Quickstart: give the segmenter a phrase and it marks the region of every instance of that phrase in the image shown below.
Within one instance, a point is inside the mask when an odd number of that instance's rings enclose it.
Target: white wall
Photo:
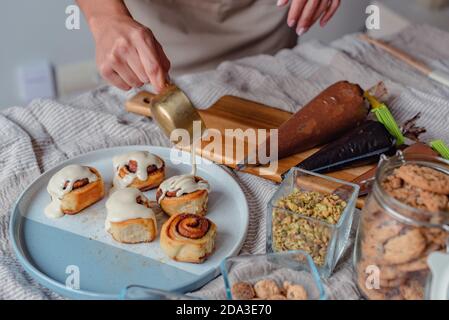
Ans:
[[[442,8],[431,9],[424,4],[433,0],[379,0],[385,5],[408,20],[420,24],[430,24],[443,30],[449,31],[449,6]]]
[[[17,83],[17,69],[20,65],[43,59],[47,59],[55,65],[94,59],[94,44],[84,19],[80,30],[69,31],[65,27],[66,14],[65,10],[68,5],[73,4],[74,0],[2,0],[0,8],[0,108],[23,104],[19,98],[19,91]]]

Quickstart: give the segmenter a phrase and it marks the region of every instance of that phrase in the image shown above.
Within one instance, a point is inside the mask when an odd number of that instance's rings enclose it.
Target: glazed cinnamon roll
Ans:
[[[56,173],[50,180],[47,189],[51,197],[52,201],[45,209],[45,214],[51,218],[58,218],[64,216],[64,214],[73,215],[79,213],[84,209],[104,198],[104,183],[100,174],[95,168],[78,165],[69,165]]]
[[[207,208],[208,196],[210,187],[207,181],[199,177],[191,175],[182,175],[169,178],[161,184],[156,194],[156,199],[164,212],[171,216],[175,214],[196,214],[204,216],[207,212]]]
[[[147,191],[154,188],[157,188],[165,178],[165,165],[162,159],[146,151],[138,151],[117,156],[113,158],[113,163],[115,171],[113,183],[114,190],[130,187],[136,188],[142,191]]]
[[[144,196],[142,192],[135,188],[129,188],[115,191],[106,202],[107,216],[105,224],[105,228],[112,236],[116,241],[129,244],[147,242],[153,241],[157,235],[157,224],[155,214],[151,208],[149,200]]]
[[[171,216],[162,227],[160,243],[163,250],[169,257],[177,261],[195,263],[203,263],[213,251],[215,244],[216,231],[217,227],[213,222],[206,218],[195,214],[179,214]]]

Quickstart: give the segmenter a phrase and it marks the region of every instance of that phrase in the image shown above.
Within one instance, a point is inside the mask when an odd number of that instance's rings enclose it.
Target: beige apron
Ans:
[[[177,75],[215,68],[220,62],[258,54],[273,54],[283,48],[291,48],[297,43],[296,33],[288,27],[286,22],[287,8],[277,8],[276,0],[124,0],[127,6],[135,19],[151,29],[163,47],[172,64],[171,75]]]

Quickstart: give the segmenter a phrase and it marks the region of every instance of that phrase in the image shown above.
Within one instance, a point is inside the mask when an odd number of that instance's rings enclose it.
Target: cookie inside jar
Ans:
[[[449,163],[437,157],[399,154],[380,163],[373,189],[362,212],[358,233],[354,259],[358,286],[362,294],[368,299],[381,300],[420,300],[426,298],[426,285],[429,280],[430,271],[427,260],[429,255],[434,252],[446,252],[448,243],[449,217]]]

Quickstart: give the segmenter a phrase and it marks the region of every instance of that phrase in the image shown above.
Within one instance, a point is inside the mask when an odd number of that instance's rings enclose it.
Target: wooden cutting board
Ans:
[[[277,128],[291,116],[291,113],[270,107],[251,101],[232,96],[223,96],[208,109],[199,111],[208,129],[212,128],[218,130],[225,137],[225,129],[272,129]],[[258,175],[276,182],[282,182],[281,175],[289,170],[320,149],[316,148],[306,152],[300,153],[285,159],[279,160],[277,172],[271,173],[267,172],[262,169],[249,167],[244,171],[253,174]],[[243,159],[236,159],[225,152],[224,139],[223,142],[222,154],[208,152],[205,148],[211,142],[205,141],[197,148],[196,153],[208,159],[220,164],[224,164],[230,167],[234,167]],[[135,96],[126,103],[127,110],[147,116],[151,116],[148,106],[154,94],[147,92],[141,92]],[[329,176],[346,181],[350,182],[373,168],[373,166],[362,166],[364,167],[353,168],[340,171],[329,174]]]

